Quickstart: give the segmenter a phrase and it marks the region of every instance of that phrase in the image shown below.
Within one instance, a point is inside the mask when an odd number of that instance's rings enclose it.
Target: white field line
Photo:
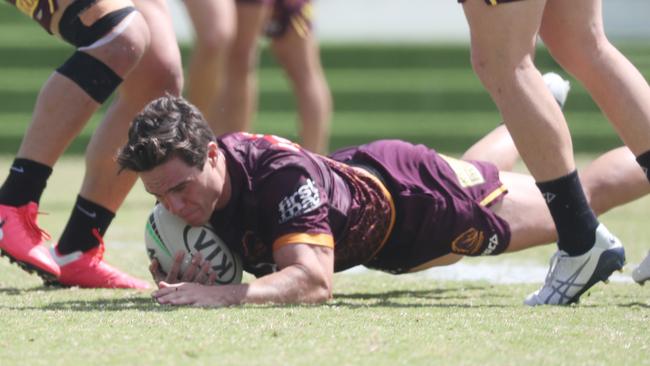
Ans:
[[[440,267],[436,267],[416,273],[407,276],[417,276],[440,281],[486,281],[490,283],[499,284],[543,283],[548,270],[548,266],[527,262],[520,262],[502,261],[495,263],[467,263],[461,262],[448,266]],[[130,242],[112,241],[107,244],[107,250],[132,250],[137,251],[141,250],[142,255],[145,255],[144,245],[140,242]],[[610,278],[610,282],[631,283],[634,282],[628,273],[623,273],[615,272]],[[341,273],[350,274],[358,274],[370,271],[363,266],[357,266]],[[636,267],[637,264],[629,264],[625,267],[629,269]]]
[[[543,283],[549,267],[536,264],[521,262],[503,262],[491,264],[489,263],[464,263],[460,262],[449,266],[433,268],[413,274],[409,274],[409,276],[419,276],[440,281],[485,281],[496,284],[542,283]],[[632,278],[627,274],[622,274],[616,271],[610,278],[611,282],[633,283]],[[369,269],[359,266],[343,272],[344,273],[357,274],[366,272]]]

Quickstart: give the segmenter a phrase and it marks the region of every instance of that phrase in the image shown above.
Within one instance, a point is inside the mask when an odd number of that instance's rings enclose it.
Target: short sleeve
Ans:
[[[307,244],[334,248],[334,241],[328,218],[328,197],[324,188],[317,178],[311,176],[306,171],[293,167],[287,167],[278,170],[264,179],[260,184],[256,193],[261,224],[260,230],[265,242],[272,243],[273,251],[290,244]]]

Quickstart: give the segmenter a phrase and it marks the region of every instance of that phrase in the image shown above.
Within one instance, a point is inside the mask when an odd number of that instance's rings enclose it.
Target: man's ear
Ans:
[[[217,158],[219,154],[219,150],[218,146],[216,142],[211,141],[211,142],[208,143],[208,150],[207,148],[208,159],[212,160]]]

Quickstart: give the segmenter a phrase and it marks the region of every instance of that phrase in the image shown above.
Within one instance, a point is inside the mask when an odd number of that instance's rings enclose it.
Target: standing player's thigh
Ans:
[[[251,56],[256,54],[256,48],[257,41],[262,33],[263,29],[271,14],[272,5],[269,4],[268,1],[237,1],[236,5],[237,19],[237,31],[233,48],[233,52],[234,56],[239,57],[254,58]],[[254,65],[246,65],[251,67]]]
[[[214,48],[224,47],[224,42],[229,42],[235,30],[235,11],[234,0],[185,0],[184,3],[190,17],[195,30],[195,37],[199,40],[199,43],[206,44]]]
[[[166,92],[179,95],[182,87],[182,75],[181,56],[177,43],[167,3],[163,0],[134,0],[136,7],[145,17],[151,33],[151,44],[137,67],[136,72],[132,73],[124,82],[121,92],[136,100],[135,102],[143,105],[152,99]]]
[[[602,4],[600,0],[574,0],[570,1],[556,0],[548,0],[540,30],[540,35],[553,55],[563,66],[570,63],[575,58],[580,57],[580,53],[584,53],[585,48],[596,48],[596,41],[605,37],[602,15]]]
[[[320,63],[319,58],[318,45],[311,31],[306,34],[300,34],[293,26],[289,26],[286,30],[283,35],[272,38],[272,49],[275,56],[285,69],[292,80],[299,80],[300,77],[308,78],[313,71]]]
[[[479,54],[473,54],[472,58],[487,59],[496,57],[505,60],[518,59],[522,54],[530,54],[534,49],[536,36],[540,26],[546,0],[526,0],[491,6],[487,6],[481,1],[467,1],[462,5],[471,31],[472,52]]]

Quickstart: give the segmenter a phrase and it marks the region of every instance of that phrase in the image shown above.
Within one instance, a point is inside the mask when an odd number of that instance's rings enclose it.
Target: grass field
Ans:
[[[543,281],[543,273],[534,277],[531,273],[544,266],[555,247],[549,246],[495,258],[468,259],[451,268],[452,279],[440,280],[441,269],[399,277],[370,272],[336,274],[334,300],[322,306],[248,306],[218,310],[162,307],[152,302],[148,292],[44,288],[36,276],[29,276],[4,259],[0,260],[0,365],[103,365],[126,364],[163,365],[195,364],[242,365],[417,365],[446,364],[491,365],[550,364],[636,365],[649,364],[650,289],[629,282],[629,273],[650,248],[650,197],[605,214],[603,220],[626,244],[629,265],[610,285],[598,284],[578,306],[529,309],[521,305],[523,298]],[[333,122],[332,149],[381,137],[394,137],[424,143],[456,156],[500,120],[497,111],[469,67],[469,54],[465,46],[357,45],[352,46],[326,45],[323,49],[323,61],[334,96],[336,111]],[[28,122],[38,90],[51,71],[71,52],[64,44],[54,41],[4,3],[0,5],[0,177],[4,177]],[[134,275],[149,278],[143,240],[144,222],[153,202],[138,183],[129,196],[106,237],[108,261]],[[57,239],[66,221],[83,174],[83,151],[100,112],[57,166],[43,197],[39,222]],[[566,108],[580,165],[620,142],[584,90],[575,83]],[[295,138],[294,105],[286,81],[267,53],[262,54],[260,77],[261,99],[256,129]],[[620,43],[624,52],[650,78],[650,47]],[[508,284],[490,281],[491,269],[521,267],[531,280]],[[537,61],[545,71],[558,69],[546,53],[541,50]],[[478,280],[466,280],[476,274]]]

